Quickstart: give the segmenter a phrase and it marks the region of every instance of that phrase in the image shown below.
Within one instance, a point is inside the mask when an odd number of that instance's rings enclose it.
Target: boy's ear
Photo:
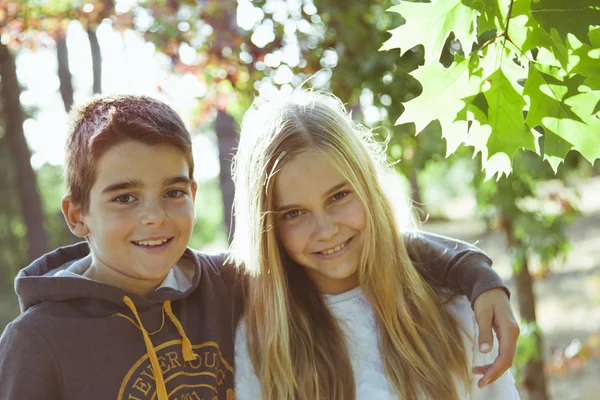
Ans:
[[[83,220],[83,216],[82,212],[81,205],[74,203],[70,195],[65,195],[62,199],[61,204],[61,208],[66,221],[69,228],[72,233],[76,236],[82,238],[86,237],[89,233],[89,229]]]
[[[192,197],[194,205],[194,225],[196,224],[197,220],[196,215],[195,202],[198,186],[196,182],[194,181],[192,185],[191,192],[192,190]]]

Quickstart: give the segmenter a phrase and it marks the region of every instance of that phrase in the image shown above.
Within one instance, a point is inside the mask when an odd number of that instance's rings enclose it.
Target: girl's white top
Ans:
[[[356,400],[379,400],[398,399],[385,374],[378,345],[375,316],[373,308],[366,298],[360,287],[341,294],[325,296],[327,303],[331,311],[338,321],[347,340],[350,358],[354,373],[356,385]],[[447,306],[459,323],[466,350],[469,370],[474,367],[492,363],[497,354],[497,339],[491,352],[483,354],[478,351],[478,330],[470,304],[465,296],[456,296]],[[245,321],[242,320],[237,328],[235,343],[235,390],[236,400],[258,400],[262,398],[260,384],[248,355]],[[482,389],[478,388],[477,383],[481,375],[472,375],[469,384],[465,386],[463,382],[457,381],[456,385],[461,399],[494,400],[505,400],[520,399],[512,376],[508,371],[493,383]]]

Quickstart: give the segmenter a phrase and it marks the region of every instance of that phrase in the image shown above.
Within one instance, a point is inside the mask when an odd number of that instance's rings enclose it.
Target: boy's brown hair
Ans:
[[[80,205],[84,213],[88,211],[90,191],[96,179],[96,164],[99,158],[112,147],[127,141],[135,141],[148,145],[168,144],[179,148],[184,154],[189,166],[189,177],[193,180],[194,167],[191,137],[179,115],[168,105],[151,97],[136,95],[104,95],[95,97],[87,103],[73,109],[70,114],[70,128],[66,146],[65,175],[67,190],[73,202]]]

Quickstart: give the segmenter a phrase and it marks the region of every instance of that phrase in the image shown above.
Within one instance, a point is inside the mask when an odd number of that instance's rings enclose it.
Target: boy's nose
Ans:
[[[163,223],[166,219],[167,215],[166,215],[165,211],[161,205],[156,203],[152,204],[145,208],[141,218],[142,225],[159,225]]]

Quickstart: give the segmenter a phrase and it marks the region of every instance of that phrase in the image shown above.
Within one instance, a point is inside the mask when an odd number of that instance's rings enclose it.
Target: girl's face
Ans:
[[[361,258],[366,227],[366,215],[364,206],[352,186],[338,169],[329,163],[324,155],[314,151],[307,151],[297,156],[283,166],[277,175],[274,185],[275,205],[279,239],[288,255],[303,267],[322,293],[331,294],[338,294],[358,286],[358,269]]]

